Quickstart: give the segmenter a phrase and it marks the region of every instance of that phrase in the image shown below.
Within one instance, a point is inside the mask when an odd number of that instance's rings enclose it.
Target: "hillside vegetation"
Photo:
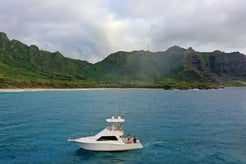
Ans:
[[[208,52],[196,52],[192,48],[186,49],[176,46],[172,47],[165,51],[161,52],[138,51],[126,52],[121,51],[111,54],[103,60],[94,64],[89,63],[86,61],[76,60],[64,57],[60,52],[50,52],[41,50],[35,45],[28,46],[16,40],[9,40],[5,33],[0,33],[0,88],[48,88],[81,88],[112,87],[138,87],[161,88],[169,89],[176,88],[182,89],[199,88],[216,88],[226,86],[246,86],[246,56],[238,52],[226,53],[220,51]]]

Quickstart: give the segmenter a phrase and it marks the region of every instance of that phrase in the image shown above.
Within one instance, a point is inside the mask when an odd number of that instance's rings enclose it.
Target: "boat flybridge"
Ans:
[[[116,117],[112,116],[111,118],[105,120],[110,123],[112,124],[108,126],[104,129],[95,135],[93,136],[77,138],[69,138],[68,141],[76,142],[79,143],[80,147],[87,150],[96,151],[124,151],[143,148],[143,147],[140,141],[136,138],[129,136],[131,135],[125,136],[124,133],[123,124],[126,120],[120,117],[120,116]]]

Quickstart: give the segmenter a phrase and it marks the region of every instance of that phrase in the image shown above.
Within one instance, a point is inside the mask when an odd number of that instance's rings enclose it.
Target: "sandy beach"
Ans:
[[[2,88],[1,87],[0,92],[18,92],[33,91],[71,91],[75,90],[73,91],[78,90],[105,90],[120,89],[128,89],[126,88],[5,88],[7,89]],[[131,89],[133,89],[132,87]]]
[[[60,91],[58,90],[64,91],[69,90],[67,91],[74,90],[91,90],[100,89],[104,89],[102,88],[7,88],[5,89],[0,89],[0,92],[15,92],[30,91]]]

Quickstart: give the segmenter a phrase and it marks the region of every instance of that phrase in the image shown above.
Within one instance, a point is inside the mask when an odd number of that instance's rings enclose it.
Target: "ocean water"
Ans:
[[[246,163],[246,88],[228,88],[216,90],[173,90],[151,89],[122,89],[74,90],[32,91],[0,92],[0,163],[117,163],[121,164],[128,163],[163,163],[168,164],[179,163]],[[86,136],[95,134],[107,125],[105,119],[116,114],[122,114],[126,120],[125,125],[126,133],[138,137],[141,141],[144,147],[143,149],[123,152],[93,152],[80,149],[78,144],[66,141],[70,135],[79,134]]]

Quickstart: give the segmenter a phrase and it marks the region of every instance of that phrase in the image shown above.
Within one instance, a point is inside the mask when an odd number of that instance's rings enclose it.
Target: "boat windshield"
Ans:
[[[101,137],[96,140],[98,141],[117,141],[118,140],[116,136],[101,136]]]

